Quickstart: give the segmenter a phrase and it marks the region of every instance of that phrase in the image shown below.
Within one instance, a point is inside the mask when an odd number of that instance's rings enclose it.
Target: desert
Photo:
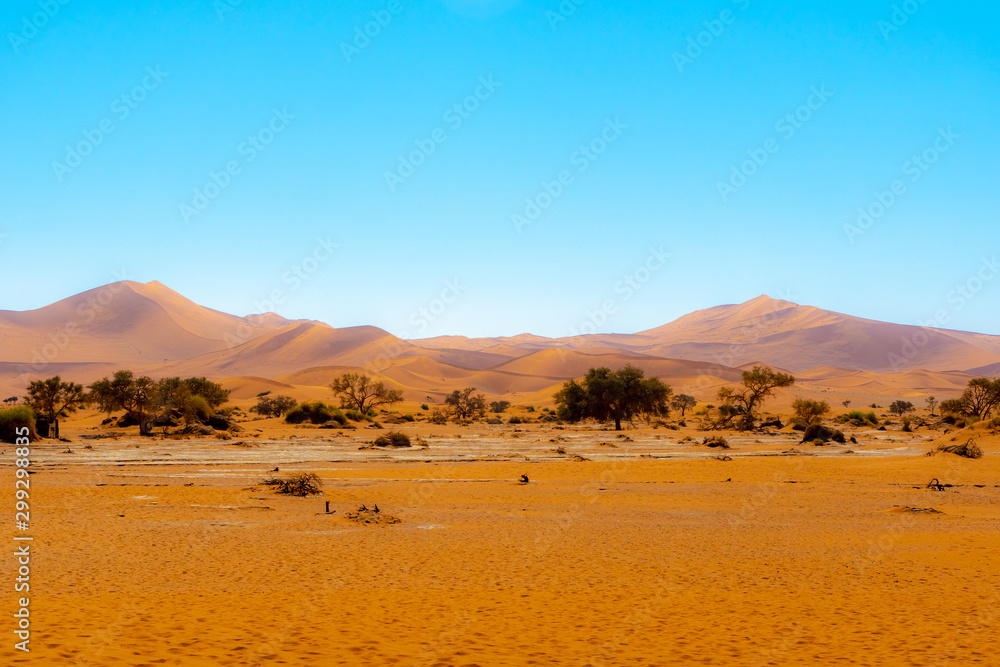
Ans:
[[[0,4],[0,193],[0,513],[6,523],[0,575],[0,667],[235,666],[599,667],[1000,666],[1000,263],[997,259],[1000,4],[891,0],[875,2],[541,0],[104,2],[12,0]]]
[[[994,341],[936,331],[937,345],[960,354],[967,370],[809,367],[798,347],[769,345],[768,337],[855,322],[850,318],[769,299],[694,314],[656,334],[565,341],[540,339],[398,341],[377,330],[339,331],[326,325],[265,318],[248,341],[228,348],[224,338],[242,325],[238,318],[206,310],[162,286],[127,283],[103,287],[116,295],[93,321],[80,324],[52,371],[93,386],[121,366],[106,350],[125,351],[136,372],[162,378],[200,370],[225,393],[223,424],[182,418],[144,430],[89,403],[60,421],[60,435],[31,442],[31,655],[3,647],[8,664],[246,665],[313,664],[515,665],[740,664],[995,664],[1000,506],[999,420],[941,417],[940,401],[960,396],[996,348]],[[595,367],[616,368],[632,364],[694,401],[663,415],[628,418],[619,432],[610,421],[561,419],[559,389]],[[797,379],[768,399],[752,429],[723,422],[718,390],[739,385],[744,367],[653,356],[661,348],[683,356],[686,337],[707,340],[702,328],[754,331],[726,352],[734,362],[759,355]],[[11,342],[44,340],[43,328],[98,298],[99,290],[32,313],[0,313]],[[367,412],[336,409],[330,382],[352,373],[385,383],[397,400]],[[451,409],[449,388],[484,387],[482,411],[460,419]],[[819,422],[842,439],[814,439],[795,421],[803,406],[828,406]],[[319,400],[340,414],[341,421],[288,423],[291,412]],[[30,365],[8,362],[5,393],[32,377]],[[303,476],[316,480],[309,494],[282,493],[277,483]],[[260,414],[275,396],[289,397],[283,415]],[[973,443],[980,458],[941,450]],[[891,398],[911,407],[897,415],[887,410]],[[6,470],[14,470],[14,445],[5,445]],[[3,576],[14,580],[18,563],[8,558]],[[402,447],[383,437],[404,434]],[[192,358],[153,360],[168,353]]]

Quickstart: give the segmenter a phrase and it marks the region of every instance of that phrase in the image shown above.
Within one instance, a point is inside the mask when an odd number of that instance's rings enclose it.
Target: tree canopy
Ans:
[[[43,415],[50,423],[73,413],[88,400],[83,385],[62,381],[60,376],[55,376],[46,380],[32,381],[27,390],[26,403],[38,414]]]
[[[350,372],[342,375],[333,381],[329,386],[336,396],[340,397],[342,407],[355,409],[363,415],[367,415],[368,411],[379,406],[393,404],[403,400],[402,391],[387,389],[382,381],[376,382],[370,377],[364,373]]]
[[[589,418],[604,422],[613,420],[616,430],[622,430],[622,421],[632,421],[637,415],[664,416],[669,415],[669,402],[673,390],[656,378],[644,378],[644,371],[632,365],[628,365],[614,372],[605,367],[591,368],[581,381],[569,380],[555,396],[558,405],[557,414],[560,419],[571,422],[577,422]]]
[[[482,416],[486,410],[486,405],[485,396],[481,393],[477,393],[476,387],[468,387],[463,390],[455,390],[446,398],[444,402],[451,407],[455,414],[456,419],[464,420],[476,416]]]
[[[765,398],[772,396],[775,389],[789,387],[795,383],[795,379],[792,375],[778,372],[766,366],[755,366],[751,370],[743,372],[742,377],[743,390],[726,387],[719,390],[718,397],[723,406],[730,408],[729,415],[742,414],[740,428],[744,430],[750,430],[754,428],[757,412],[763,404]]]

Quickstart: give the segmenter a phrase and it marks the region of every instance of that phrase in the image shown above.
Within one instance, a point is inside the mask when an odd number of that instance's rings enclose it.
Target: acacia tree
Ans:
[[[934,412],[938,404],[937,399],[933,396],[931,396],[926,399],[926,403],[928,408],[930,412],[930,416],[935,416]]]
[[[476,387],[468,387],[463,390],[455,390],[443,401],[452,408],[455,414],[456,419],[464,420],[474,416],[482,416],[486,410],[486,405],[485,396],[481,393],[476,393]]]
[[[902,416],[907,413],[912,412],[916,409],[910,401],[897,400],[891,404],[888,410],[891,414]]]
[[[671,403],[671,406],[681,411],[681,417],[684,417],[687,409],[693,409],[697,404],[697,400],[692,396],[685,394],[675,396]]]
[[[140,433],[144,435],[148,433],[148,416],[156,404],[157,383],[147,376],[135,377],[131,371],[119,370],[110,380],[106,377],[90,385],[89,400],[96,403],[101,410],[109,414],[122,409],[139,423]]]
[[[59,419],[70,415],[87,402],[87,397],[83,385],[62,381],[60,376],[55,376],[46,380],[32,381],[27,390],[26,403],[37,413],[42,414],[51,424]]]
[[[622,420],[632,421],[638,414],[650,417],[668,414],[672,389],[656,378],[645,378],[642,370],[632,365],[628,365],[616,372],[606,368],[591,368],[581,382],[569,379],[555,396],[558,405],[557,414],[561,420],[576,422],[589,418],[601,421],[614,421],[616,430],[622,430]]]
[[[229,392],[218,383],[212,382],[203,377],[182,379],[178,377],[160,379],[156,387],[156,404],[164,414],[179,413],[188,424],[198,421],[208,420],[214,410],[228,400]]]
[[[830,405],[825,401],[819,401],[807,399],[796,399],[792,405],[796,418],[802,422],[805,426],[821,422],[823,416],[830,412]]]
[[[295,399],[284,395],[280,395],[273,398],[266,396],[259,397],[258,402],[255,406],[251,408],[251,411],[259,414],[263,417],[281,417],[297,405]]]
[[[738,390],[727,387],[720,389],[718,395],[720,402],[742,415],[740,430],[750,430],[754,428],[757,410],[762,406],[764,399],[773,395],[774,389],[792,386],[795,382],[795,378],[789,374],[777,372],[766,366],[755,366],[751,370],[743,372],[742,377],[743,390]]]
[[[382,405],[389,405],[403,400],[403,393],[399,390],[389,390],[382,381],[376,382],[366,374],[354,372],[342,374],[328,386],[340,398],[342,407],[355,409],[363,415],[367,415],[369,410]]]
[[[968,385],[961,398],[965,414],[979,418],[986,418],[993,410],[1000,409],[1000,379],[992,380],[985,378],[976,378],[969,381]]]

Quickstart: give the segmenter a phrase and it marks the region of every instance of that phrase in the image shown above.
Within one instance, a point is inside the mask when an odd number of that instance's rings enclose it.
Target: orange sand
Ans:
[[[422,427],[431,448],[386,452],[356,449],[371,432],[298,431],[309,441],[261,442],[257,447],[214,441],[98,441],[37,444],[32,485],[32,653],[14,653],[10,631],[0,650],[0,663],[16,665],[904,665],[997,665],[1000,652],[1000,461],[996,436],[979,435],[988,456],[975,462],[949,455],[923,456],[930,442],[866,441],[855,456],[840,448],[795,447],[816,456],[768,456],[792,447],[794,434],[738,444],[729,462],[715,460],[716,451],[681,443],[677,432],[629,431],[630,443],[611,432],[533,428],[518,435],[477,425],[469,429]],[[315,471],[326,481],[324,497],[285,498],[255,484],[274,467]],[[394,526],[357,526],[341,517],[362,503],[376,504],[404,521]],[[932,477],[957,485],[941,493],[923,488]],[[5,486],[13,489],[10,447],[3,454]],[[577,462],[552,451],[559,445],[593,460]],[[13,558],[4,558],[0,570],[4,583],[14,578]],[[14,602],[9,592],[2,607],[9,626]],[[912,513],[906,507],[937,508],[942,514]],[[532,479],[527,486],[515,482],[523,472]],[[327,500],[336,514],[322,513]]]

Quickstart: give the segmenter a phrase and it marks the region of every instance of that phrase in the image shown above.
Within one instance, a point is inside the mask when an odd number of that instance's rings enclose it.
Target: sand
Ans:
[[[858,432],[859,447],[798,446],[796,434],[729,436],[731,462],[716,460],[720,452],[680,441],[688,432],[641,429],[622,433],[585,429],[407,426],[403,430],[427,440],[429,447],[395,451],[360,451],[374,433],[269,428],[242,446],[216,440],[82,440],[86,422],[69,428],[71,442],[37,444],[33,488],[32,654],[16,655],[9,640],[0,649],[2,664],[159,665],[831,665],[997,665],[1000,600],[1000,437],[973,430],[988,455],[975,462],[951,455],[925,456],[937,444],[966,434]],[[311,498],[283,497],[258,484],[277,465],[280,474],[307,469],[324,479],[325,495]],[[363,503],[401,518],[397,525],[360,526],[343,517]],[[953,485],[942,492],[925,488],[932,477]],[[2,576],[10,581],[13,560],[4,558]],[[809,456],[781,456],[793,447]]]

